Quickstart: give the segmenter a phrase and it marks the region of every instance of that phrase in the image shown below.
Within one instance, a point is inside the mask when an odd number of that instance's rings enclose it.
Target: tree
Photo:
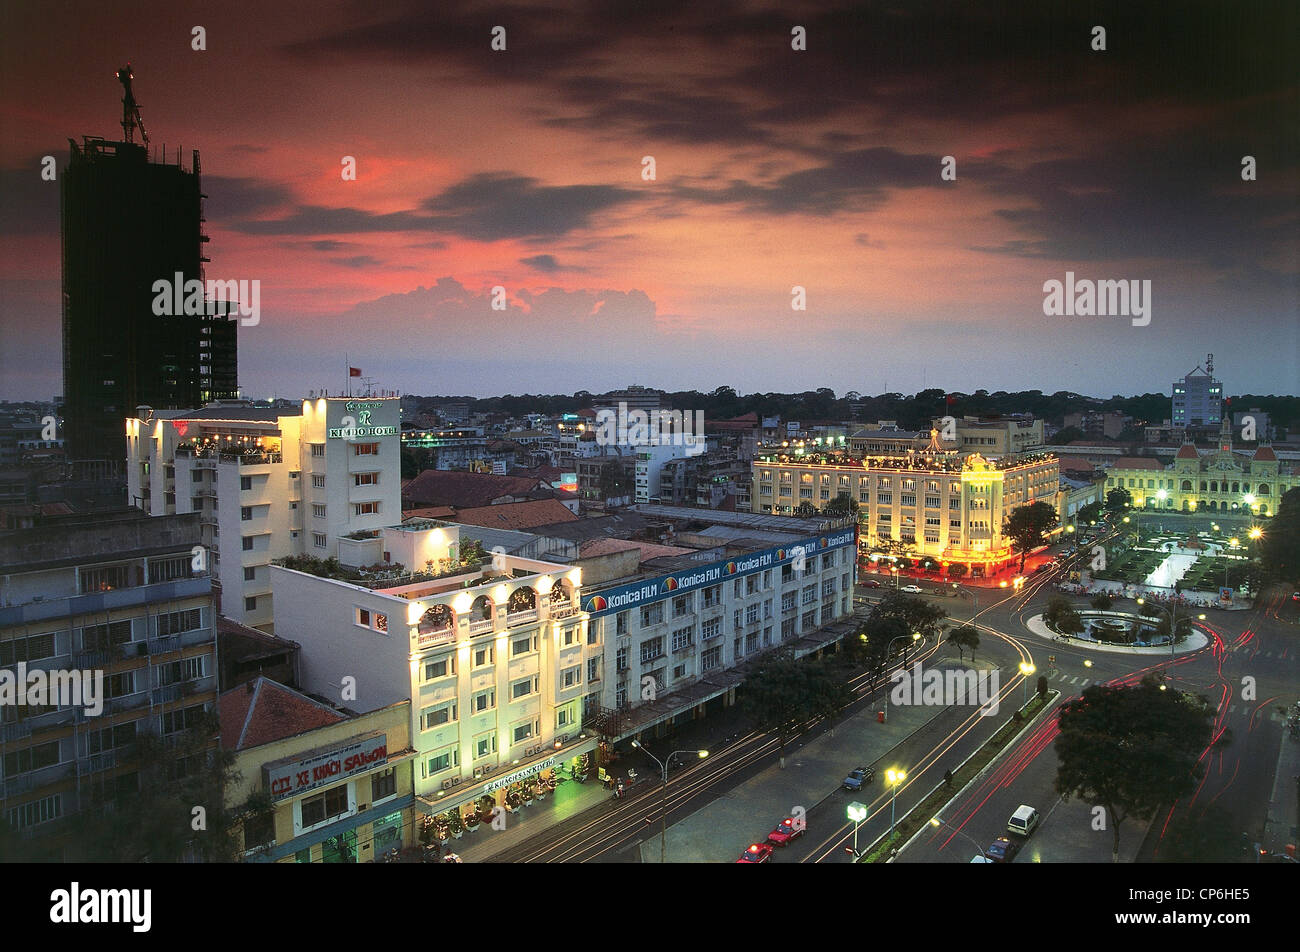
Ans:
[[[1057,432],[1052,436],[1052,443],[1058,446],[1063,446],[1077,440],[1083,440],[1087,439],[1087,435],[1083,430],[1076,426],[1068,426]]]
[[[1300,580],[1300,486],[1285,493],[1276,512],[1268,524],[1258,544],[1262,573],[1269,578],[1293,582]]]
[[[1113,606],[1113,601],[1112,597],[1104,593],[1099,593],[1090,600],[1090,603],[1093,608],[1102,611],[1108,610]]]
[[[1119,512],[1132,505],[1132,495],[1125,489],[1118,487],[1107,492],[1106,496],[1105,507],[1106,511],[1111,512]]]
[[[834,499],[829,501],[822,509],[823,514],[836,517],[857,517],[859,510],[859,503],[846,493],[839,493]]]
[[[972,660],[974,660],[974,653],[980,642],[978,629],[968,624],[956,628],[950,631],[947,638],[948,642],[958,647],[959,651],[959,658],[964,662],[964,649],[969,647],[972,652]]]
[[[1211,738],[1214,709],[1203,699],[1172,690],[1161,690],[1162,676],[1152,671],[1137,686],[1125,687],[1094,685],[1061,708],[1056,751],[1059,760],[1055,789],[1066,798],[1074,797],[1105,808],[1113,834],[1112,859],[1118,863],[1121,825],[1127,818],[1150,819],[1159,807],[1193,792],[1203,769],[1199,761]]]
[[[918,597],[899,592],[890,592],[872,608],[868,621],[894,617],[901,619],[904,623],[905,633],[918,632],[926,637],[932,637],[938,633],[941,621],[948,616],[946,611]]]
[[[1045,609],[1042,614],[1043,622],[1055,630],[1059,618],[1066,612],[1073,610],[1070,601],[1059,595],[1054,595],[1049,598]]]
[[[1049,687],[1048,680],[1045,675],[1040,675],[1036,684],[1036,691],[1039,697],[1046,697]]]
[[[947,571],[949,577],[955,579],[959,579],[965,576],[968,570],[966,565],[959,563],[950,564]]]
[[[1070,608],[1058,615],[1056,622],[1056,626],[1057,630],[1064,634],[1072,635],[1077,634],[1083,631],[1084,625],[1081,615],[1072,608]]]
[[[784,751],[787,740],[798,733],[806,722],[816,717],[832,715],[853,699],[852,691],[837,678],[829,664],[797,661],[789,649],[782,649],[771,653],[760,660],[756,667],[745,680],[740,693],[740,705],[758,732],[775,734],[778,740],[780,766],[784,769]]]
[[[809,500],[803,500],[793,511],[793,515],[806,518],[811,517],[817,514],[817,507]]]
[[[1039,501],[1027,506],[1015,507],[1004,528],[1004,532],[1015,544],[1021,555],[1020,571],[1023,572],[1028,551],[1046,543],[1046,534],[1057,526],[1059,521],[1055,508],[1047,503]]]
[[[1086,524],[1094,522],[1101,517],[1102,509],[1102,504],[1099,502],[1091,502],[1077,511],[1075,518],[1080,524]]]
[[[1177,816],[1170,822],[1155,858],[1159,863],[1234,863],[1240,860],[1240,842],[1234,831],[1237,827],[1232,817],[1225,808],[1217,804],[1212,804],[1199,814],[1185,813]]]

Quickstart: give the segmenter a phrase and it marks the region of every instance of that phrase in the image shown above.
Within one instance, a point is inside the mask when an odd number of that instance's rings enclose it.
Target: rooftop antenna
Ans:
[[[1206,371],[1208,375],[1213,375],[1213,353],[1208,353],[1206,363]]]
[[[123,86],[124,92],[122,101],[123,105],[123,117],[121,121],[126,143],[134,143],[134,129],[138,126],[143,144],[147,147],[149,143],[149,139],[143,123],[138,104],[134,98],[131,84],[133,73],[129,61],[126,66],[116,72],[116,77]]]

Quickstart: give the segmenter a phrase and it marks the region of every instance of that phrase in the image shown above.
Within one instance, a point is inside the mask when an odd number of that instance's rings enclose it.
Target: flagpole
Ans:
[[[351,397],[350,386],[350,360],[346,351],[345,353],[345,366],[346,388],[347,396]]]

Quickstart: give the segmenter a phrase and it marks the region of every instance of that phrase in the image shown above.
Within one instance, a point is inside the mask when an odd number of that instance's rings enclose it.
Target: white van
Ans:
[[[1020,805],[1010,818],[1007,825],[1008,830],[1012,833],[1027,837],[1038,825],[1040,818],[1039,813],[1029,805]]]

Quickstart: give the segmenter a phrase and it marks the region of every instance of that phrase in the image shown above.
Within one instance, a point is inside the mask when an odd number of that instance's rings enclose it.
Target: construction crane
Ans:
[[[140,112],[138,103],[134,99],[131,83],[133,74],[129,61],[126,66],[116,72],[116,76],[124,88],[123,105],[123,117],[121,121],[126,143],[133,143],[134,128],[138,126],[143,143],[147,148],[149,140]]]

